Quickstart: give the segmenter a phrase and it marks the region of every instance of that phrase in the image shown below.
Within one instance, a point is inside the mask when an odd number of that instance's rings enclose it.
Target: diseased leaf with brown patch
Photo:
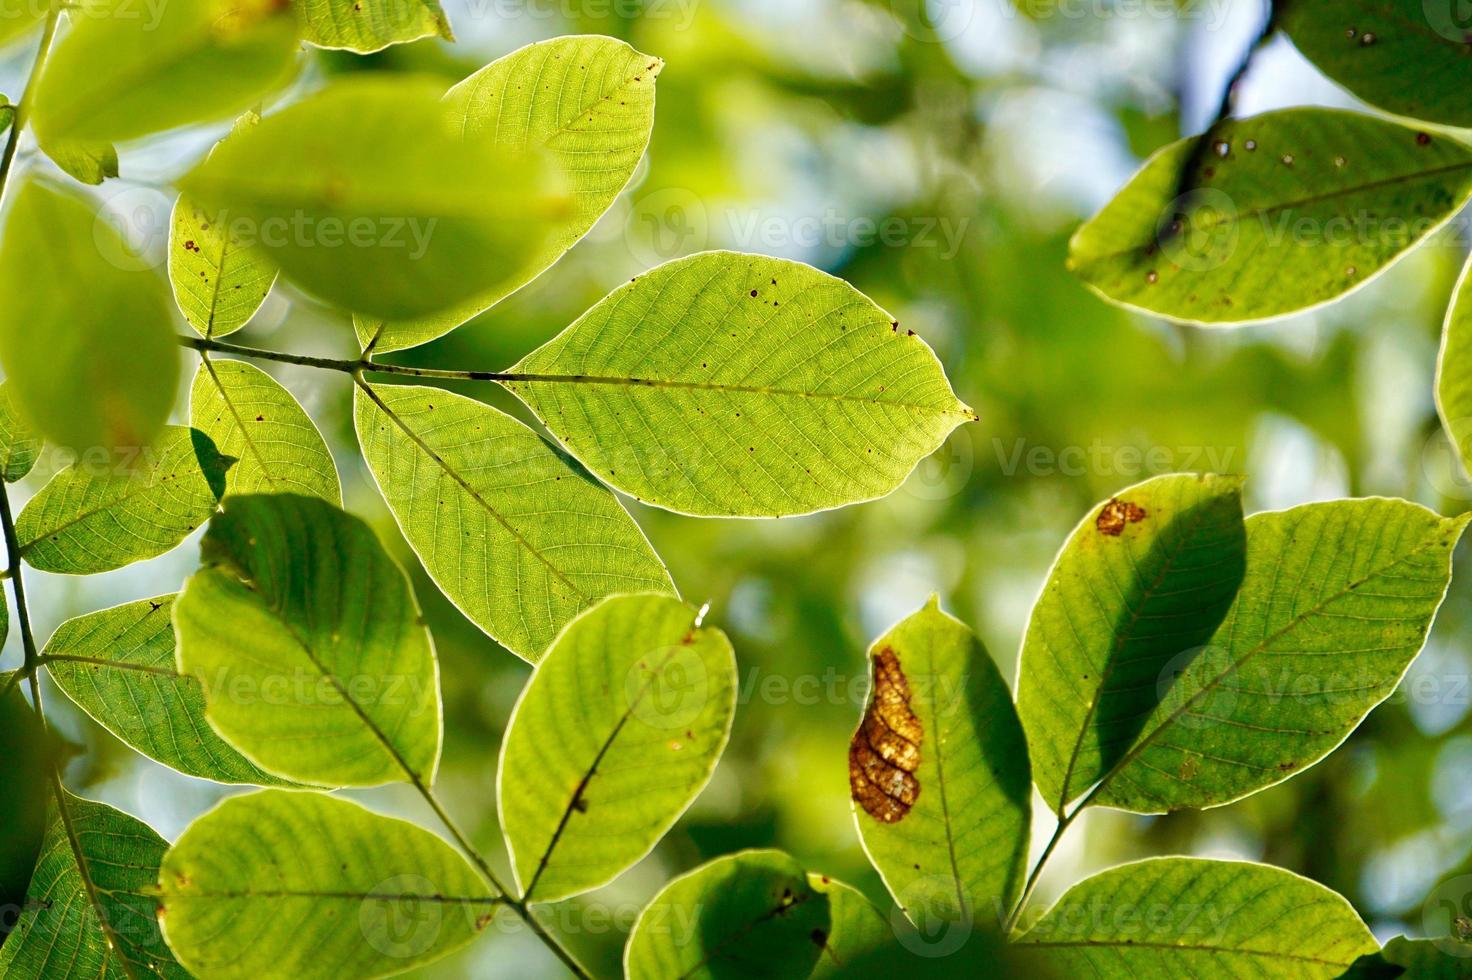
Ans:
[[[863,720],[852,739],[849,752],[849,772],[852,798],[871,816],[884,823],[897,823],[907,815],[919,796],[921,787],[915,774],[920,764],[920,753],[923,731],[921,722],[910,707],[911,690],[894,650],[887,647],[873,656],[873,693]]]
[[[1128,524],[1142,522],[1148,513],[1136,504],[1114,498],[1104,505],[1096,519],[1096,528],[1101,534],[1118,537]]]

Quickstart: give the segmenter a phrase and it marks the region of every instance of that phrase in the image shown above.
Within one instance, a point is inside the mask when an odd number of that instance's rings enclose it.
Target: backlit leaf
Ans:
[[[70,141],[106,142],[128,140],[186,124],[207,121],[237,113],[283,86],[297,69],[298,27],[294,5],[276,0],[172,0],[158,5],[117,5],[115,9],[77,18],[51,54],[37,87],[33,121],[42,147]]]
[[[57,686],[105,728],[139,752],[188,775],[228,783],[270,785],[281,782],[246,760],[206,723],[204,694],[197,679],[179,673],[176,663],[175,638],[171,619],[174,595],[128,603],[68,620],[57,629],[43,650],[47,668]]]
[[[1018,943],[1043,954],[1042,960],[1068,976],[1130,977],[1139,980],[1175,980],[1180,977],[1291,977],[1306,980],[1338,977],[1359,956],[1378,947],[1369,931],[1345,899],[1319,884],[1277,868],[1253,863],[1182,858],[1161,858],[1115,867],[1073,886]]]
[[[1029,842],[1031,787],[1027,745],[1008,689],[994,662],[969,628],[940,610],[935,599],[875,641],[869,655],[874,678],[869,704],[849,749],[849,772],[856,824],[866,851],[897,902],[924,932],[942,923],[970,922],[996,915],[999,908],[1011,908],[1022,887]]]
[[[492,135],[497,144],[513,149],[544,150],[566,176],[575,201],[571,213],[550,226],[550,235],[520,276],[471,297],[438,314],[411,321],[355,320],[360,342],[378,352],[398,350],[432,340],[487,309],[547,269],[590,230],[630,180],[647,147],[654,119],[655,80],[664,63],[610,37],[586,35],[555,38],[525,46],[490,64],[450,89],[444,98],[453,121],[467,133]]]
[[[190,396],[190,423],[211,437],[220,451],[238,460],[226,477],[228,493],[293,493],[319,497],[340,505],[341,495],[335,463],[318,429],[290,393],[269,375],[244,361],[205,359],[196,372]]]
[[[1443,428],[1455,449],[1465,472],[1472,473],[1472,261],[1468,262],[1457,284],[1445,319],[1438,363],[1436,385],[1436,401]]]
[[[183,426],[167,426],[158,440],[134,457],[123,454],[83,454],[79,461],[56,475],[26,506],[15,523],[23,558],[34,567],[46,571],[73,574],[95,574],[166,553],[210,518],[225,490],[227,470],[234,461],[221,455],[207,435]]]
[[[1406,501],[1376,498],[1311,504],[1247,518],[1246,573],[1233,606],[1213,636],[1191,658],[1172,665],[1157,687],[1159,701],[1139,725],[1136,736],[1105,776],[1091,802],[1144,813],[1221,805],[1282,781],[1310,766],[1338,746],[1374,706],[1390,695],[1422,646],[1449,583],[1451,553],[1472,515],[1448,520]]]
[[[304,39],[320,47],[347,50],[365,54],[374,52],[394,44],[432,37],[454,40],[448,19],[437,0],[305,0],[300,5]]]
[[[10,397],[23,418],[50,440],[83,452],[96,447],[125,447],[136,451],[157,436],[169,413],[178,381],[178,355],[164,283],[150,271],[139,271],[115,229],[99,216],[95,201],[32,179],[20,188],[7,218],[0,263],[0,356]]]
[[[546,240],[552,223],[566,216],[572,205],[555,167],[546,159],[498,146],[491,134],[461,134],[448,116],[438,81],[401,75],[364,74],[341,80],[220,143],[205,161],[180,180],[180,187],[233,236],[265,251],[296,284],[341,308],[368,316],[408,318],[440,311],[477,294],[518,279]]]
[[[280,494],[226,497],[222,513],[211,522],[201,545],[203,568],[189,579],[174,605],[179,668],[203,683],[208,722],[257,766],[284,778],[324,785],[374,785],[401,779],[432,783],[441,739],[441,712],[437,665],[432,644],[403,571],[392,561],[366,523],[317,498]]]
[[[384,386],[355,392],[356,427],[363,454],[399,526],[434,581],[468,618],[517,655],[534,662],[574,616],[604,596],[624,592],[674,592],[667,571],[618,500],[551,445],[515,419],[469,398],[424,386]]]
[[[10,396],[11,387],[7,384],[0,384],[0,478],[7,482],[14,482],[24,477],[32,468],[43,447],[43,441],[16,411]]]
[[[159,916],[169,943],[184,965],[201,977],[235,978],[294,977],[304,980],[383,977],[431,962],[472,940],[489,922],[497,902],[469,864],[437,836],[406,822],[375,814],[354,803],[320,794],[269,790],[229,799],[192,823],[164,858],[159,877],[162,908]]]
[[[1225,122],[1184,182],[1180,171],[1191,159],[1195,138],[1174,143],[1155,154],[1110,203],[1076,233],[1070,244],[1070,265],[1097,293],[1118,304],[1186,322],[1229,324],[1273,318],[1320,305],[1363,285],[1456,213],[1472,193],[1472,148],[1444,135],[1434,135],[1379,118],[1331,109],[1299,108]]]
[[[564,445],[603,480],[641,500],[680,512],[706,516],[780,516],[806,513],[880,497],[894,490],[957,425],[976,416],[955,397],[931,349],[853,287],[801,263],[729,252],[706,252],[665,264],[615,291],[511,370],[526,377],[505,384],[541,418]]]
[[[0,797],[0,825],[5,831],[0,837],[0,906],[10,910],[22,909],[47,827],[50,794],[49,773],[54,760],[54,749],[32,706],[24,697],[13,673],[2,672],[0,678],[0,742],[5,746],[6,766],[6,791]],[[0,944],[18,923],[15,914],[8,914],[0,919]],[[4,956],[4,947],[0,945],[0,961]]]
[[[805,870],[792,857],[776,850],[749,850],[716,859],[667,884],[640,914],[625,946],[624,967],[628,980],[660,980],[671,977],[704,980],[744,977],[807,978],[817,965],[833,920],[827,894],[813,887]]]
[[[1472,94],[1459,81],[1466,68],[1468,37],[1467,24],[1457,16],[1459,5],[1425,0],[1354,0],[1342,3],[1284,3],[1276,25],[1289,36],[1300,52],[1330,77],[1362,99],[1396,114],[1461,127],[1472,126]]]
[[[119,177],[120,168],[116,147],[109,143],[95,143],[62,140],[49,143],[43,149],[53,162],[65,173],[84,184],[97,185],[109,178]]]
[[[179,196],[171,213],[168,249],[168,273],[177,304],[191,326],[204,337],[223,337],[244,327],[268,295],[277,275],[276,267],[260,249],[230,232],[228,221],[218,221],[186,195]],[[259,123],[259,115],[250,111],[237,121],[234,132],[248,130]]]
[[[189,975],[176,961],[160,935],[152,891],[168,843],[144,823],[109,806],[67,795],[68,826],[53,805],[42,848],[15,931],[0,949],[0,974],[11,980],[103,980],[111,977],[188,979]]]
[[[1032,612],[1020,657],[1018,710],[1028,735],[1035,779],[1045,799],[1057,812],[1096,782],[1131,744],[1140,724],[1160,698],[1163,670],[1184,664],[1213,635],[1231,605],[1244,574],[1246,540],[1239,478],[1168,474],[1129,488],[1089,512],[1064,545]]]
[[[698,611],[665,594],[609,597],[574,619],[556,639],[522,693],[503,741],[498,788],[500,815],[523,898],[554,902],[605,884],[647,854],[708,782],[728,738],[736,702],[736,664],[729,640],[718,630],[698,627]]]

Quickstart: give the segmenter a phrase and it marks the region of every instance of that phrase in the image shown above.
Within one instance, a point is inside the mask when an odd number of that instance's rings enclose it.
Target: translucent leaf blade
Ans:
[[[444,98],[452,120],[467,132],[489,134],[503,147],[547,152],[566,176],[574,201],[571,213],[552,225],[549,237],[520,276],[470,298],[442,313],[412,321],[355,321],[361,343],[381,353],[415,346],[436,338],[492,306],[546,270],[590,231],[631,179],[647,148],[654,120],[655,80],[664,63],[614,38],[586,35],[554,38],[523,47],[481,69],[450,89]]]
[[[190,424],[209,435],[221,452],[237,460],[226,476],[226,491],[233,494],[290,493],[319,497],[333,504],[341,504],[341,493],[336,466],[319,430],[289,391],[260,369],[241,361],[213,359],[203,361],[195,374],[190,397]]]
[[[153,891],[168,843],[144,823],[107,805],[67,795],[67,813],[94,889],[86,884],[65,824],[52,803],[49,822],[28,895],[27,908],[21,912],[16,929],[0,949],[0,974],[15,980],[51,980],[55,978],[102,978],[116,976],[162,977],[171,980],[186,980],[190,976],[176,961],[160,935]]]
[[[406,577],[364,522],[317,498],[280,494],[227,497],[221,514],[212,521],[202,543],[203,568],[190,578],[173,606],[180,672],[195,676],[204,688],[208,722],[255,765],[280,777],[319,785],[364,786],[411,779],[431,784],[438,759],[442,724],[437,661]]]
[[[1056,812],[1097,782],[1131,744],[1141,722],[1159,699],[1163,673],[1173,661],[1185,662],[1212,636],[1230,607],[1244,574],[1246,541],[1239,478],[1171,474],[1146,481],[1093,508],[1063,546],[1031,614],[1020,657],[1018,710],[1028,734],[1034,777],[1045,799]]]
[[[1101,782],[1092,802],[1142,813],[1222,805],[1291,777],[1334,750],[1373,708],[1391,694],[1423,644],[1450,582],[1450,555],[1472,515],[1448,520],[1407,501],[1372,498],[1305,505],[1285,511],[1257,514],[1247,519],[1246,573],[1233,606],[1212,638],[1188,662],[1172,667],[1173,678],[1127,750]]]
[[[179,181],[180,189],[221,221],[237,240],[263,250],[295,284],[342,309],[372,317],[409,318],[438,312],[478,293],[516,279],[548,237],[550,224],[566,216],[572,205],[556,167],[547,159],[499,146],[488,134],[464,134],[455,129],[441,100],[440,83],[427,78],[359,75],[341,80],[235,134]]]
[[[225,489],[226,474],[233,460],[221,455],[210,439],[199,431],[181,426],[167,426],[158,440],[134,458],[118,455],[86,456],[56,475],[24,508],[15,524],[25,562],[40,570],[69,574],[95,574],[157,556],[174,548],[212,516]]]
[[[176,643],[171,619],[174,596],[170,595],[129,603],[68,620],[57,629],[42,651],[49,673],[59,688],[101,725],[142,754],[188,775],[225,783],[273,785],[283,782],[258,768],[222,739],[206,721],[204,691],[196,679],[180,673],[176,663]]]
[[[34,122],[41,145],[80,141],[107,142],[127,140],[187,124],[231,116],[285,85],[297,68],[298,28],[294,5],[267,0],[190,0],[132,12],[134,16],[91,16],[76,18],[49,58],[37,86]]]
[[[523,897],[540,902],[557,901],[606,884],[646,855],[706,785],[727,742],[735,709],[737,678],[733,649],[721,631],[697,626],[698,610],[670,596],[644,595],[607,598],[572,621],[548,650],[518,702],[503,743],[497,791],[502,823]]]
[[[1112,302],[1179,321],[1212,325],[1271,319],[1320,305],[1362,286],[1457,212],[1472,192],[1472,148],[1442,134],[1433,135],[1380,118],[1334,110],[1304,107],[1225,122],[1185,182],[1180,171],[1191,160],[1195,139],[1176,142],[1156,153],[1110,203],[1076,233],[1070,244],[1070,265],[1094,291]]]
[[[135,451],[158,435],[170,411],[178,379],[179,361],[167,296],[157,275],[133,267],[133,257],[113,228],[99,218],[95,201],[32,179],[21,187],[11,207],[0,252],[0,294],[8,298],[0,309],[0,364],[6,373],[8,393],[20,415],[51,441],[83,451],[98,447],[124,447]]]
[[[7,384],[0,384],[0,478],[7,482],[14,482],[21,479],[30,472],[44,445],[43,440],[17,412],[10,395],[11,387]]]
[[[1457,78],[1466,70],[1467,24],[1458,18],[1456,5],[1402,0],[1393,3],[1285,4],[1276,24],[1317,68],[1360,98],[1394,114],[1460,127],[1472,127],[1472,97]]]
[[[1180,976],[1221,977],[1291,976],[1305,980],[1337,977],[1361,955],[1377,948],[1374,938],[1346,900],[1315,882],[1268,865],[1189,858],[1159,858],[1113,868],[1073,886],[1019,942],[1019,949],[1042,952],[1044,962],[1066,975],[1128,976],[1144,980],[1172,980]]]
[[[304,40],[323,48],[348,50],[361,54],[374,53],[392,45],[432,37],[453,41],[454,37],[448,19],[437,0],[306,0],[300,7]]]
[[[887,495],[961,423],[976,416],[955,397],[931,349],[853,287],[801,263],[728,252],[708,252],[667,263],[613,292],[511,371],[532,376],[506,383],[547,425],[563,444],[600,478],[637,499],[679,512],[705,516],[777,516],[802,514]]]
[[[1468,262],[1455,288],[1444,322],[1436,376],[1436,404],[1443,428],[1456,452],[1464,472],[1472,473],[1472,262]]]
[[[969,628],[941,611],[935,599],[874,642],[869,655],[873,677],[869,703],[849,750],[849,772],[856,826],[868,856],[898,904],[926,931],[941,923],[972,922],[1014,904],[1024,880],[1031,816],[1031,779],[1026,741],[1007,687],[992,659]]]
[[[200,976],[240,979],[289,975],[306,980],[385,976],[431,962],[472,941],[489,922],[497,902],[469,865],[440,838],[407,822],[374,814],[355,803],[319,794],[270,790],[229,799],[195,821],[165,855],[159,875],[161,920],[170,946],[189,969]]]
[[[471,620],[514,653],[528,660],[536,660],[568,621],[602,597],[621,592],[675,592],[667,571],[618,500],[531,430],[505,414],[464,396],[418,386],[384,386],[355,392],[355,423],[363,455],[402,531],[434,581]]]

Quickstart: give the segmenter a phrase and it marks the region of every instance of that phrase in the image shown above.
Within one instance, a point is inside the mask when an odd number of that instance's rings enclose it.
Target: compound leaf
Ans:
[[[195,821],[165,855],[159,877],[162,924],[169,944],[184,965],[201,977],[248,978],[291,976],[307,980],[388,976],[435,960],[473,940],[489,922],[498,902],[467,862],[438,837],[407,822],[374,814],[358,804],[320,794],[269,790],[229,799]]]
[[[1145,813],[1221,805],[1285,780],[1334,750],[1374,707],[1391,694],[1423,644],[1449,583],[1451,553],[1472,515],[1448,520],[1406,501],[1374,498],[1311,504],[1247,518],[1246,572],[1232,608],[1195,657],[1172,666],[1157,704],[1141,722],[1136,737],[1102,779],[1090,802]]]
[[[173,606],[180,671],[197,677],[204,687],[207,721],[257,766],[282,778],[333,786],[375,785],[400,779],[432,783],[441,740],[441,709],[436,656],[404,572],[391,559],[366,523],[318,498],[277,494],[226,497],[223,510],[211,523],[201,545],[203,568],[190,578]]]
[[[1008,689],[991,657],[968,627],[941,611],[935,598],[876,641],[869,652],[873,678],[868,706],[849,748],[849,773],[856,825],[868,855],[898,903],[923,930],[942,923],[970,922],[1013,904],[1022,888],[1029,841],[1031,786],[1027,744]]]
[[[1112,868],[1073,886],[1019,942],[1019,948],[1039,951],[1044,962],[1066,976],[1134,977],[1138,980],[1171,980],[1183,976],[1216,977],[1290,976],[1310,980],[1336,978],[1360,956],[1377,948],[1374,938],[1346,900],[1321,885],[1281,869],[1253,863],[1182,858],[1158,858]]]
[[[450,89],[444,98],[452,120],[467,133],[492,135],[498,144],[515,149],[544,150],[566,175],[575,202],[571,212],[550,227],[550,236],[519,276],[480,293],[439,314],[411,321],[393,322],[354,320],[362,345],[384,353],[433,340],[490,307],[546,270],[589,231],[631,179],[648,144],[654,120],[655,80],[664,63],[613,38],[587,35],[561,37],[525,46],[488,65]]]
[[[546,159],[498,145],[490,133],[459,133],[442,103],[439,83],[424,78],[362,74],[343,79],[220,143],[206,160],[180,180],[180,187],[231,234],[264,250],[297,285],[346,310],[382,318],[409,318],[433,313],[518,278],[572,205],[557,169]]]
[[[705,516],[780,516],[806,513],[880,497],[890,492],[961,423],[976,416],[955,397],[931,349],[852,286],[801,263],[729,252],[706,252],[665,264],[608,295],[563,332],[510,370],[526,377],[506,382],[573,454],[605,481],[639,499],[674,511]]]
[[[356,427],[363,454],[402,532],[436,583],[468,618],[514,653],[528,660],[536,660],[567,622],[598,599],[618,592],[674,592],[668,573],[618,499],[521,422],[469,398],[424,386],[359,387],[355,402]]]
[[[277,269],[266,254],[231,230],[230,220],[220,221],[185,195],[180,195],[171,213],[168,249],[168,272],[175,299],[189,324],[204,337],[222,337],[241,329],[261,306],[276,279]],[[260,122],[260,116],[252,110],[238,119],[233,132],[251,129]]]
[[[276,0],[188,0],[76,18],[52,53],[38,82],[33,120],[41,147],[80,141],[95,143],[127,140],[179,126],[221,118],[240,111],[289,82],[297,67],[298,25],[294,5]]]
[[[170,595],[128,603],[68,620],[57,629],[42,651],[47,668],[59,688],[104,727],[138,752],[188,775],[225,783],[271,785],[282,782],[252,764],[221,738],[206,721],[203,690],[197,680],[177,670],[174,629],[171,620],[174,596]]]
[[[569,623],[540,662],[516,706],[503,745],[497,788],[501,819],[522,896],[533,901],[554,902],[608,883],[648,853],[708,782],[728,738],[735,707],[737,680],[734,653],[723,632],[699,627],[699,611],[666,594],[606,598]]]
[[[1213,146],[1198,154],[1196,137],[1174,143],[1155,154],[1110,203],[1076,233],[1070,244],[1070,266],[1099,294],[1113,302],[1183,322],[1229,324],[1273,318],[1320,305],[1363,285],[1456,213],[1472,193],[1472,148],[1444,135],[1434,135],[1379,118],[1331,109],[1301,108],[1227,121],[1211,136]]]
[[[1174,660],[1179,667],[1212,636],[1230,607],[1244,574],[1246,539],[1238,477],[1166,475],[1129,488],[1089,512],[1061,549],[1031,615],[1020,657],[1018,710],[1028,734],[1034,777],[1046,801],[1058,812],[1108,771],[1138,733],[1138,725],[1159,700],[1161,680]]]
[[[153,890],[168,843],[142,822],[109,806],[65,794],[66,819],[53,806],[25,904],[12,935],[0,949],[0,974],[11,980],[102,980],[107,977],[161,977],[170,980],[188,980],[189,975],[176,961],[160,935]]]
[[[1466,69],[1468,30],[1456,15],[1458,4],[1405,0],[1386,2],[1354,1],[1334,4],[1286,3],[1277,16],[1277,26],[1289,36],[1298,50],[1328,76],[1365,101],[1399,115],[1460,127],[1472,127],[1472,95],[1457,79]]]
[[[116,230],[98,217],[96,205],[83,196],[32,179],[21,187],[7,219],[0,260],[0,356],[10,397],[19,414],[51,441],[85,452],[95,447],[139,449],[159,433],[172,406],[178,380],[178,349],[172,330],[168,298],[160,279],[150,271],[139,271]]]
[[[207,435],[184,426],[168,426],[153,445],[145,447],[135,459],[113,454],[87,454],[51,479],[26,505],[15,524],[23,558],[34,567],[44,571],[72,574],[95,574],[167,553],[212,516],[225,489],[227,472],[234,460],[221,455]]]
[[[323,498],[334,505],[342,502],[337,469],[320,432],[293,396],[267,373],[242,361],[205,359],[197,369],[191,390],[190,423],[211,437],[220,451],[238,460],[226,477],[227,492],[238,494],[263,493],[292,493]]]
[[[434,36],[453,42],[454,37],[446,15],[437,0],[305,0],[300,5],[304,39],[318,47],[348,50],[362,54],[372,53],[392,45]]]

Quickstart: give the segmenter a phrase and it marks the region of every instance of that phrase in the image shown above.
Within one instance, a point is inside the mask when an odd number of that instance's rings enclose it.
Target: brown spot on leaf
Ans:
[[[896,823],[906,816],[917,800],[921,787],[915,774],[919,767],[923,728],[910,706],[911,691],[896,654],[891,648],[884,648],[872,658],[873,686],[869,703],[862,721],[851,742],[849,753],[849,772],[852,798],[872,817],[882,823]]]
[[[1127,524],[1138,523],[1146,518],[1147,512],[1136,504],[1113,498],[1101,508],[1096,520],[1096,528],[1102,534],[1110,536],[1120,536]]]

